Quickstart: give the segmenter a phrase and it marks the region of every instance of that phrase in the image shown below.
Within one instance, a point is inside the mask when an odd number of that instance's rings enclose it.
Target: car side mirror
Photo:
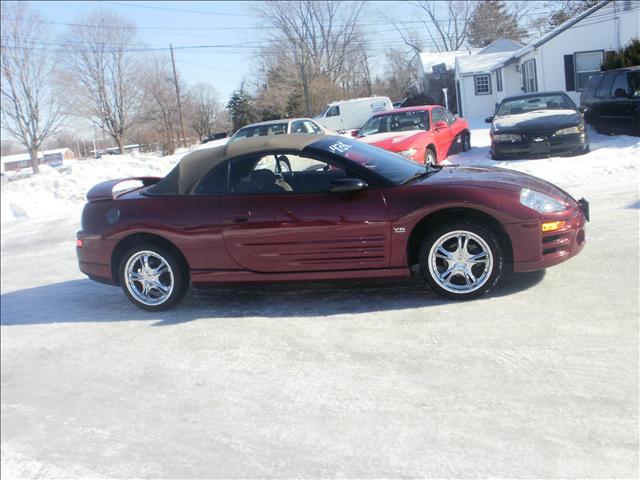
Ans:
[[[494,116],[489,116],[485,118],[485,123],[492,123],[494,119]]]
[[[367,183],[360,179],[354,178],[342,178],[331,181],[329,191],[334,193],[349,192],[357,191],[365,189],[367,187]]]
[[[442,121],[438,121],[434,123],[434,128],[435,130],[439,130],[447,127],[448,125],[446,122]]]
[[[626,89],[620,88],[619,88],[614,91],[614,97],[617,98],[628,98],[629,96],[625,90]]]
[[[587,110],[585,106],[579,106],[578,109],[579,112],[583,113],[587,112],[585,111]]]
[[[351,136],[353,137],[357,137],[359,133],[359,130],[354,130],[351,132]]]

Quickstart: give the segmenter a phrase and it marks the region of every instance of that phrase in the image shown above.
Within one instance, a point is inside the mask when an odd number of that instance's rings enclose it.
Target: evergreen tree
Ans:
[[[242,84],[239,90],[234,91],[226,107],[229,111],[232,120],[233,130],[234,132],[246,125],[251,123],[255,120],[255,115],[253,103],[253,99],[244,88]]]
[[[527,35],[525,30],[519,27],[517,19],[515,15],[507,11],[506,2],[499,0],[487,0],[479,2],[474,11],[468,26],[468,41],[470,46],[475,47],[484,47],[496,40],[502,38],[506,38],[518,42],[523,42]]]
[[[640,65],[640,39],[636,38],[631,40],[629,44],[624,49],[619,52],[612,52],[608,54],[602,66],[602,70],[608,70],[632,66],[636,66]]]

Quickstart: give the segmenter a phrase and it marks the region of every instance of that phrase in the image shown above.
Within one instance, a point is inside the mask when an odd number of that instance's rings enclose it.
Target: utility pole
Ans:
[[[184,131],[184,127],[180,96],[179,87],[176,70],[174,53],[173,51],[172,44],[170,44],[170,48],[172,64],[174,79],[177,101],[178,110],[180,122],[183,147],[186,147],[186,140]]]

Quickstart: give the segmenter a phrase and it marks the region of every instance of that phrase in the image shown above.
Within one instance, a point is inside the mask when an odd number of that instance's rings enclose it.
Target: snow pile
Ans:
[[[8,182],[2,186],[1,217],[3,222],[19,219],[55,216],[67,213],[76,215],[86,200],[85,195],[91,187],[100,182],[111,179],[138,176],[165,176],[183,155],[189,152],[185,151],[171,156],[159,157],[152,155],[110,155],[99,159],[74,162],[63,172],[46,165],[40,167],[41,173],[24,179]]]

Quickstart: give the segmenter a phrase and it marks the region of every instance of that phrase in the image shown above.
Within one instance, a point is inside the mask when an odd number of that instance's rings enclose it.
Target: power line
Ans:
[[[228,12],[219,12],[196,10],[181,9],[168,7],[161,7],[149,5],[135,4],[123,2],[103,1],[102,3],[110,4],[118,6],[125,6],[158,10],[170,11],[187,13],[204,14],[227,16],[251,17],[253,15]]]

